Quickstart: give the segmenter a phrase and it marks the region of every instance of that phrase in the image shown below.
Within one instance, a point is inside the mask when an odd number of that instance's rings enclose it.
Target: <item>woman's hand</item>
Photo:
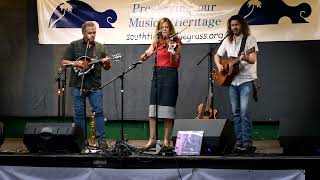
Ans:
[[[140,56],[140,60],[143,61],[147,60],[152,54],[154,52],[150,52],[149,50],[147,50]]]

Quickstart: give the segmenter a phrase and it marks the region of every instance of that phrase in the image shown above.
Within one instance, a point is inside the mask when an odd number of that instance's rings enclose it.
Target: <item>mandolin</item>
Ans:
[[[239,70],[240,59],[236,57],[229,57],[229,58],[225,60],[221,60],[220,62],[224,69],[223,71],[219,72],[218,68],[214,68],[213,71],[213,78],[218,85],[221,86],[229,86],[232,82],[234,77],[238,74]],[[248,49],[245,53],[245,54],[249,54],[255,52],[255,47]]]
[[[103,59],[94,59],[87,56],[81,56],[75,61],[81,61],[84,66],[83,68],[73,67],[74,71],[78,73],[78,76],[80,76],[84,75],[88,73],[93,69],[95,64],[103,61],[101,60]],[[119,53],[112,55],[110,58],[111,61],[116,61],[122,58],[122,54],[120,53]]]
[[[209,87],[208,95],[205,99],[204,102],[198,105],[198,115],[194,118],[197,119],[216,119],[217,117],[218,112],[217,109],[213,108],[213,103],[212,101],[213,93],[211,89],[212,83],[212,81],[211,80]]]

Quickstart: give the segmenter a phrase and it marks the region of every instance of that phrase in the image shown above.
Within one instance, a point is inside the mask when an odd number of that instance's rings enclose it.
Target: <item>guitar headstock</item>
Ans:
[[[111,58],[113,61],[117,61],[121,59],[123,56],[121,53],[119,53],[112,55]]]

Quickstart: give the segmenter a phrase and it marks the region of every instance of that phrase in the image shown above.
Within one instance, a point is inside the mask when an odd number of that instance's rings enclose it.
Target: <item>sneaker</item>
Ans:
[[[251,145],[246,145],[245,147],[244,145],[242,152],[241,150],[241,154],[248,154],[246,155],[254,154],[255,150],[256,152],[256,147]]]
[[[233,154],[237,154],[241,153],[244,149],[243,145],[241,144],[236,144],[233,149],[232,152]]]
[[[108,148],[108,144],[107,143],[106,138],[99,138],[97,141],[97,146],[100,148],[107,149]]]

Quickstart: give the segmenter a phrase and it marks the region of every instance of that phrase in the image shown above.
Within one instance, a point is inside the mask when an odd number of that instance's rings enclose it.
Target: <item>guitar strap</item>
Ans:
[[[246,45],[247,36],[243,36],[241,43],[240,50],[238,55],[240,55],[243,51],[244,53],[245,43]]]
[[[99,57],[96,57],[97,53],[97,49],[96,46],[98,45],[95,44],[93,51],[93,57],[91,58],[95,59]]]
[[[246,45],[247,36],[243,36],[240,46],[240,49],[238,53],[238,58],[243,51],[244,53],[245,43]],[[238,62],[233,65],[234,67],[235,68],[239,70],[239,67],[240,61],[236,61]]]

